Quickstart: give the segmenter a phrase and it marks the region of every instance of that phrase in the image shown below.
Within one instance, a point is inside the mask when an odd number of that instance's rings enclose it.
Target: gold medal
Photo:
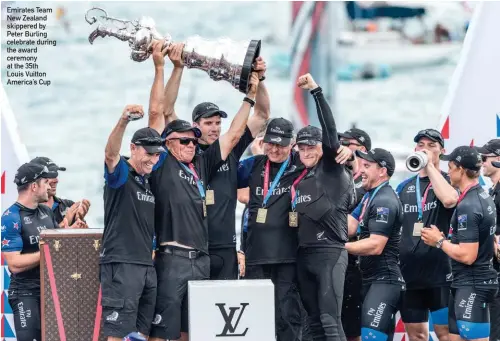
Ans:
[[[264,224],[266,222],[267,210],[268,209],[263,208],[259,208],[258,211],[256,221],[258,223]]]
[[[296,212],[289,212],[289,226],[292,227],[298,227],[298,213]]]
[[[214,205],[215,203],[214,190],[208,190],[206,191],[206,195],[205,202],[206,200],[206,205]]]
[[[203,216],[206,217],[207,217],[207,209],[205,201],[203,201]]]
[[[421,232],[423,228],[424,227],[422,222],[417,222],[414,224],[413,235],[415,237],[419,237],[421,236]]]

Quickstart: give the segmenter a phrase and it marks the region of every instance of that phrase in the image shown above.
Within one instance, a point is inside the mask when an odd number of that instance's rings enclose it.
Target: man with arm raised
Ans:
[[[240,157],[262,128],[269,117],[270,109],[268,92],[264,83],[260,83],[257,91],[254,114],[249,117],[245,132],[228,157],[213,176],[207,187],[207,203],[213,203],[207,205],[208,221],[210,265],[210,278],[215,280],[232,279],[237,279],[237,268],[235,222],[235,214],[237,199],[237,170]],[[215,104],[210,102],[205,102],[197,105],[192,112],[192,125],[201,131],[196,150],[196,155],[202,155],[221,135],[221,120],[228,115]],[[174,67],[164,90],[164,117],[159,117],[150,116],[150,125],[159,131],[163,131],[162,124],[167,124],[177,118],[174,108],[180,86],[182,74],[184,68],[182,57],[183,43],[173,45],[168,54]],[[258,73],[259,79],[264,79],[266,64],[260,56],[255,63],[255,69]]]

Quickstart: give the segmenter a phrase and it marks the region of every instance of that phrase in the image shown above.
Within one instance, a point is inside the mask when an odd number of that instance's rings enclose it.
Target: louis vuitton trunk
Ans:
[[[99,253],[103,229],[56,229],[54,230],[45,230],[40,233],[41,271],[41,317],[42,341],[104,341],[101,325],[99,266]]]

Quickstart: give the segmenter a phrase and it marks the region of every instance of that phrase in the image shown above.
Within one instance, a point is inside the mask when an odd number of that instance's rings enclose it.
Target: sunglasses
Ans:
[[[496,155],[481,155],[482,162],[486,162],[488,158],[497,157]]]
[[[180,144],[183,145],[188,145],[192,142],[195,147],[198,143],[198,140],[195,138],[182,137],[178,138],[172,138],[168,140],[179,140]]]
[[[418,132],[417,136],[428,136],[435,139],[439,141],[443,141],[443,139],[441,133],[436,130],[432,129],[426,129]]]
[[[139,145],[162,145],[165,141],[166,140],[160,137],[148,137],[146,138],[141,138],[137,140],[134,144]]]

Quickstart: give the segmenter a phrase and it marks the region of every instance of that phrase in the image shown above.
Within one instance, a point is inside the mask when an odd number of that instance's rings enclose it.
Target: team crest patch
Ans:
[[[389,210],[388,208],[384,207],[377,207],[376,212],[377,213],[376,218],[376,222],[381,222],[386,223],[388,222]]]
[[[457,217],[458,223],[458,230],[466,230],[467,228],[467,214],[462,214],[464,215],[458,215],[458,219]]]

